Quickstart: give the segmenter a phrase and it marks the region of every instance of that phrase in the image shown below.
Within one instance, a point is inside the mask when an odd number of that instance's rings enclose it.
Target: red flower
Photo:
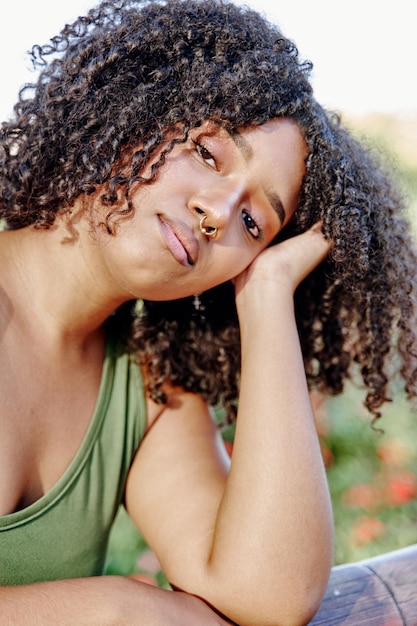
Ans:
[[[227,452],[230,458],[232,456],[233,446],[233,444],[229,441],[224,441],[224,445]]]
[[[384,496],[385,496],[385,501],[388,506],[400,506],[417,497],[417,478],[415,474],[409,470],[402,470],[389,479],[386,484]]]
[[[346,490],[343,497],[344,504],[351,508],[357,508],[372,509],[378,506],[380,502],[380,493],[377,487],[369,483],[363,484],[353,485]]]
[[[326,444],[322,441],[320,442],[321,452],[322,456],[325,467],[328,468],[333,464],[334,460],[334,456],[332,452]]]
[[[410,451],[407,445],[399,439],[391,438],[378,446],[378,457],[384,464],[392,466],[400,466],[405,464],[408,460],[410,456]]]
[[[354,524],[351,532],[350,543],[355,547],[359,547],[365,545],[378,539],[385,533],[385,525],[377,518],[368,516],[361,516]]]

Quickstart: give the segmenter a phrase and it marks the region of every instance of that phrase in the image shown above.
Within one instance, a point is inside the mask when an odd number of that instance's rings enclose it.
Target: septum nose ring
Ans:
[[[204,225],[206,218],[207,220],[207,215],[203,215],[200,220],[199,223],[199,227],[201,232],[208,237],[214,239],[216,236],[219,228],[206,225],[207,226]]]

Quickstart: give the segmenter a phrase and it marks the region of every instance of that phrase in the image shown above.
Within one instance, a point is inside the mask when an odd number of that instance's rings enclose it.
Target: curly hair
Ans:
[[[304,281],[295,294],[296,314],[309,384],[329,393],[341,392],[356,363],[368,392],[364,403],[376,418],[383,403],[389,399],[389,381],[395,368],[401,374],[409,398],[417,396],[417,359],[415,286],[417,258],[399,191],[375,155],[343,128],[337,116],[324,110],[315,100],[310,83],[311,62],[300,60],[296,46],[275,26],[253,10],[222,0],[106,0],[68,26],[47,45],[32,48],[33,64],[41,70],[36,84],[22,87],[12,120],[3,123],[0,135],[0,216],[11,230],[30,225],[47,229],[59,214],[71,208],[77,196],[99,192],[108,212],[105,225],[110,235],[115,235],[114,219],[133,211],[130,194],[133,183],[152,184],[173,145],[187,139],[189,131],[209,119],[233,129],[263,124],[271,118],[290,117],[299,125],[309,150],[301,197],[294,221],[279,236],[288,238],[321,220],[325,236],[333,241],[332,255]],[[164,381],[201,393],[212,404],[222,403],[232,415],[238,394],[240,361],[239,333],[232,286],[226,283],[201,296],[203,310],[195,312],[191,297],[169,302],[145,302],[139,315],[130,302],[111,318],[112,331],[121,334],[147,370],[149,393],[158,402],[165,402]],[[157,153],[159,157],[147,179],[141,174]]]

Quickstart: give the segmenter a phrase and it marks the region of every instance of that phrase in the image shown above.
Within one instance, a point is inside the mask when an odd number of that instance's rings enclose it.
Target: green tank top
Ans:
[[[136,451],[144,435],[146,424],[145,402],[142,380],[139,368],[132,357],[122,353],[110,341],[107,346],[98,398],[90,425],[79,450],[64,474],[51,490],[36,502],[24,509],[0,518],[0,585],[12,585],[58,579],[98,575],[103,572],[109,533],[123,495],[126,477]]]

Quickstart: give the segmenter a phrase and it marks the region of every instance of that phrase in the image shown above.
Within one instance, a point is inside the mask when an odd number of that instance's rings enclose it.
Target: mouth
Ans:
[[[199,252],[199,243],[189,226],[184,222],[177,220],[171,220],[160,214],[158,215],[161,231],[166,244],[173,257],[181,264],[187,267],[194,266],[198,260]]]

